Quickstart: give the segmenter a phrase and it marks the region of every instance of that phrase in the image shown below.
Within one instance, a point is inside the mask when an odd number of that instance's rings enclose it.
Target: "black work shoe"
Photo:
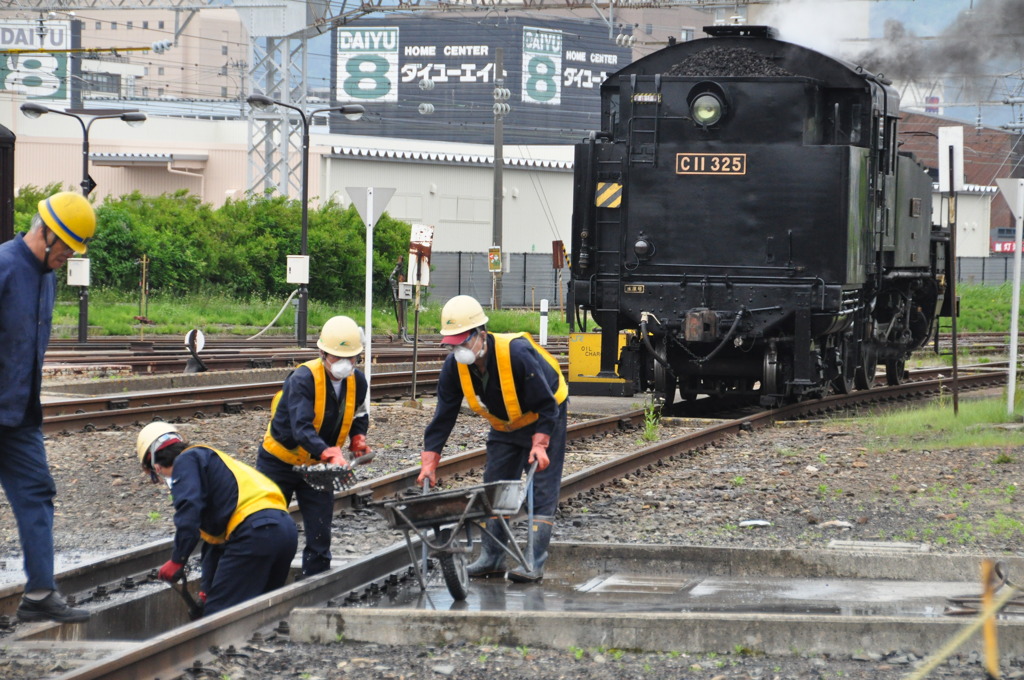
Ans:
[[[87,609],[70,607],[59,592],[55,590],[41,600],[31,600],[23,597],[17,611],[18,619],[25,622],[51,620],[62,623],[77,623],[89,620],[91,614]]]

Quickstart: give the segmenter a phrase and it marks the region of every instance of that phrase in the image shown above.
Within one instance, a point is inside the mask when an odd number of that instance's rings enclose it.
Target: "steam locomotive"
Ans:
[[[870,387],[881,364],[890,385],[901,382],[910,353],[928,341],[939,316],[949,316],[949,232],[931,225],[932,178],[911,155],[898,151],[899,94],[886,79],[807,48],[776,39],[774,30],[763,26],[720,26],[704,28],[711,37],[667,46],[611,75],[601,87],[602,129],[575,147],[570,296],[571,333],[591,330],[600,358],[597,374],[574,373],[570,346],[570,378],[658,392],[671,404],[677,389],[681,398],[736,395],[758,400],[765,406]]]

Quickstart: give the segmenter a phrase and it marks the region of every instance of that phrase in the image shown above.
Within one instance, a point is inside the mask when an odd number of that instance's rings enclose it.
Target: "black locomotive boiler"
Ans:
[[[671,45],[639,60],[609,77],[601,87],[602,130],[576,146],[570,297],[573,331],[600,328],[600,371],[589,380],[606,378],[673,399],[677,386],[683,399],[726,395],[757,396],[764,405],[870,387],[881,364],[890,383],[901,381],[909,354],[928,340],[939,316],[948,316],[951,306],[946,298],[949,233],[931,225],[932,180],[916,159],[898,150],[899,94],[883,77],[801,46],[777,40],[768,26],[706,27],[712,37]]]

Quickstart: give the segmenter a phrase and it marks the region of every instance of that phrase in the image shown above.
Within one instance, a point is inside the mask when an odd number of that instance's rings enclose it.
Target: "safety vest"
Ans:
[[[271,406],[271,417],[264,437],[263,448],[281,460],[292,465],[317,465],[320,461],[313,458],[309,452],[299,446],[289,449],[275,439],[272,434],[272,425],[277,408],[283,393],[282,389],[273,398]],[[328,383],[325,367],[320,359],[315,359],[300,365],[308,367],[314,377],[315,395],[313,427],[318,433],[323,422],[327,397],[326,391]],[[329,446],[339,446],[346,440],[354,418],[356,403],[356,377],[354,373],[345,379],[346,397],[342,424],[336,442],[328,442]]]
[[[503,420],[492,414],[481,404],[473,387],[469,366],[459,363],[458,368],[460,380],[464,395],[471,409],[488,420],[494,429],[506,432],[517,430],[534,422],[540,417],[534,412],[523,413],[516,393],[510,353],[510,343],[517,338],[526,338],[546,362],[551,365],[558,375],[559,385],[554,395],[556,402],[561,405],[568,396],[568,386],[561,371],[558,361],[536,342],[528,332],[521,333],[491,334],[495,341],[495,355],[499,382],[508,419]]]
[[[209,544],[221,544],[227,541],[236,527],[252,514],[265,509],[288,510],[284,498],[277,484],[258,471],[215,449],[211,449],[216,453],[236,479],[238,490],[238,496],[236,508],[230,518],[223,534],[214,536],[200,529],[201,538]]]

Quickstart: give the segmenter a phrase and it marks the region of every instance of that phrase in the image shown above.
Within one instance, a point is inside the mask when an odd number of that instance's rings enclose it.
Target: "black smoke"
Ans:
[[[901,22],[892,20],[885,22],[884,37],[879,46],[858,55],[853,61],[869,71],[882,74],[891,79],[906,80],[945,76],[969,78],[992,73],[994,65],[1011,64],[1010,68],[1019,68],[1020,55],[1024,52],[1024,0],[974,0],[973,7],[960,13],[955,21],[937,37],[914,36]],[[1014,59],[1018,60],[1017,67],[1011,66]]]

